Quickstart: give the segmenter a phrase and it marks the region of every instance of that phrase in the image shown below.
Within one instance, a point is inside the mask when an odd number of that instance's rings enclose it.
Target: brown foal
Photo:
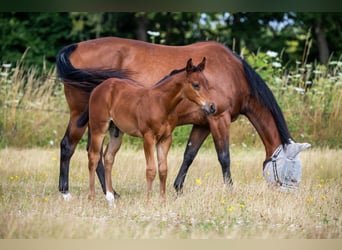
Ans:
[[[158,161],[158,171],[160,182],[160,196],[164,201],[166,197],[165,193],[167,174],[167,155],[172,142],[171,134],[177,123],[177,116],[175,112],[176,107],[183,99],[187,99],[201,107],[205,114],[214,114],[216,110],[215,104],[209,100],[209,87],[208,82],[202,71],[204,70],[205,64],[205,57],[202,62],[195,67],[192,63],[192,59],[189,59],[184,69],[179,70],[175,70],[151,87],[146,88],[132,81],[124,79],[111,78],[105,81],[95,88],[91,94],[89,102],[89,125],[91,138],[88,154],[89,159],[90,187],[89,196],[92,200],[95,196],[95,171],[101,156],[101,152],[102,144],[106,133],[109,129],[110,135],[110,139],[104,154],[105,177],[106,189],[106,198],[110,204],[114,204],[114,195],[112,187],[111,173],[116,153],[119,149],[122,142],[123,132],[132,136],[144,138],[144,150],[146,161],[147,201],[150,201],[152,185],[156,175],[156,165],[154,159],[154,151],[156,148]]]

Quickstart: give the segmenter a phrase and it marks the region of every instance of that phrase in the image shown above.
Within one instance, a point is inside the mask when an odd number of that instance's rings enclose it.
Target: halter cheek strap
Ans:
[[[277,163],[277,159],[279,155],[283,149],[283,147],[281,146],[279,146],[274,153],[271,158],[273,170],[274,178],[275,181],[281,185],[282,185],[282,184],[279,178],[278,171]]]
[[[265,168],[266,164],[272,161],[274,162],[279,155],[280,153],[283,149],[282,145],[280,145],[275,151],[270,158],[266,159],[263,163],[263,168]]]
[[[274,152],[270,158],[264,161],[264,172],[267,165],[269,165],[269,173],[267,174],[272,174],[272,180],[268,180],[273,183],[277,183],[280,186],[284,185],[283,184],[279,171],[281,171],[281,168],[280,170],[277,162],[280,155],[283,151],[284,150],[282,145],[280,145]]]
[[[270,158],[266,159],[263,163],[263,170],[267,164],[268,163],[273,160],[271,159],[273,158]]]

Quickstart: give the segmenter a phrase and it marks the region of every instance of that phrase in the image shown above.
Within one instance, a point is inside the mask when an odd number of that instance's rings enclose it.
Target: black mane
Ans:
[[[170,73],[165,76],[160,80],[156,83],[155,82],[154,86],[157,86],[162,82],[168,78],[174,75],[182,72],[186,70],[185,66],[184,68],[180,69],[175,69],[170,72]],[[193,66],[192,71],[195,72],[201,71],[201,69],[199,67],[195,66]]]
[[[247,81],[250,87],[251,92],[252,96],[256,98],[260,103],[270,111],[275,121],[281,140],[282,144],[285,145],[290,143],[291,136],[286,123],[285,119],[281,110],[273,94],[267,85],[257,72],[256,73],[248,63],[234,53],[233,54],[239,58],[243,65]]]

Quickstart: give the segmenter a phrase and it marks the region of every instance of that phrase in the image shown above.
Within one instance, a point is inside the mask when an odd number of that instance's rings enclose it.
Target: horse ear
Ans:
[[[205,58],[204,56],[202,62],[196,67],[200,69],[200,71],[203,71],[205,67],[206,60],[206,56]]]
[[[193,69],[192,58],[190,58],[187,62],[186,68],[186,72],[189,73],[193,71]]]

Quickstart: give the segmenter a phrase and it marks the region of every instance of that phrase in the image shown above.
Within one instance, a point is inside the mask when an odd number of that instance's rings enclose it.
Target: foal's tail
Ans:
[[[89,120],[89,105],[87,105],[85,109],[77,121],[77,127],[81,127],[80,128],[86,125],[88,125],[87,124]],[[115,125],[113,121],[110,121],[109,128],[109,130],[112,130],[115,137],[118,137],[120,132],[119,128]]]
[[[270,111],[274,119],[283,145],[289,144],[291,137],[285,119],[281,110],[273,94],[267,85],[257,72],[244,60],[240,58],[244,68],[246,78],[249,84],[251,90],[251,94],[265,107]]]
[[[133,73],[128,70],[124,70],[103,68],[75,68],[71,63],[69,58],[72,53],[77,49],[78,45],[77,44],[73,44],[67,46],[60,50],[56,58],[56,63],[57,71],[58,75],[65,84],[71,85],[89,93],[97,86],[106,79],[111,78],[129,79],[129,76]]]
[[[85,109],[77,121],[77,127],[81,128],[83,127],[88,123],[89,119],[89,105],[87,105]]]

